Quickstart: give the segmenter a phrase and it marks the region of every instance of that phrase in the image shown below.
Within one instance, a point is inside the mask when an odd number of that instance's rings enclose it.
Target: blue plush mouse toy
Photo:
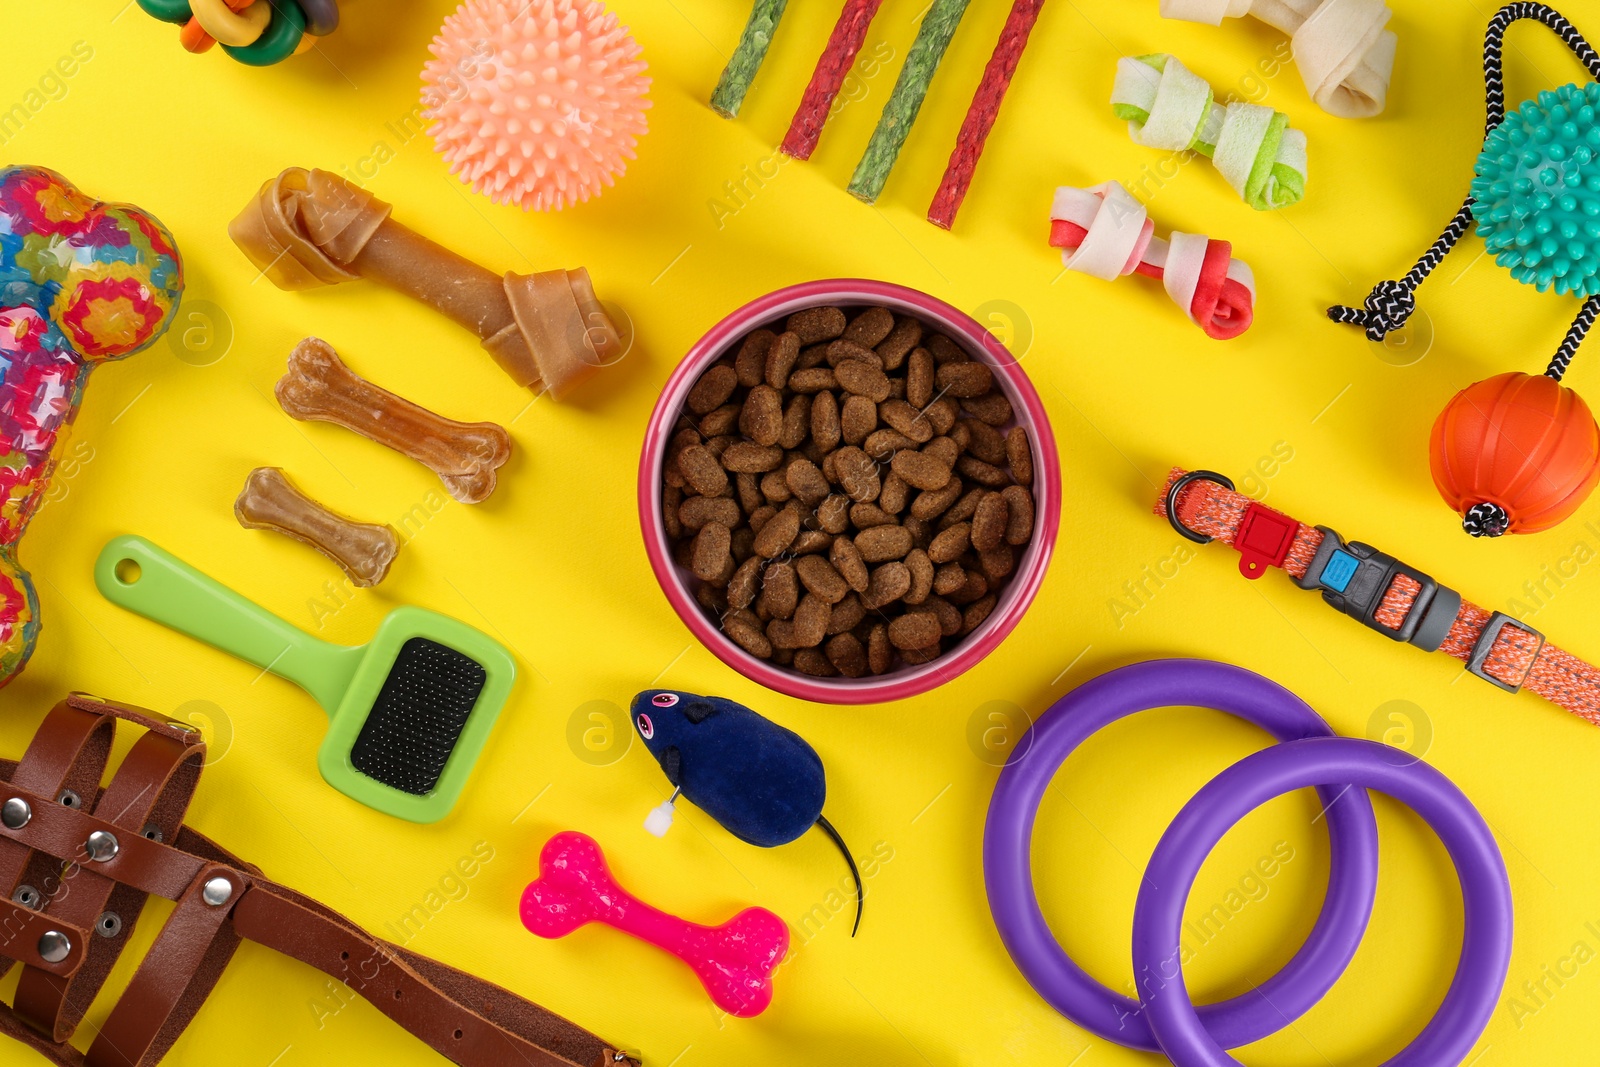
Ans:
[[[863,892],[859,871],[844,840],[822,814],[826,789],[823,765],[816,751],[797,734],[728,699],[667,690],[645,690],[633,699],[631,711],[634,727],[674,788],[673,797],[652,812],[644,826],[656,836],[663,836],[672,822],[674,800],[681,794],[742,841],[761,847],[773,847],[795,841],[814,825],[820,827],[844,855],[855,883],[857,911],[852,937],[860,926]]]

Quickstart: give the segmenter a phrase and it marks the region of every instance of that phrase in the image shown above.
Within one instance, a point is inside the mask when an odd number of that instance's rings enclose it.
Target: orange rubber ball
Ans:
[[[1431,431],[1431,470],[1436,487],[1452,508],[1462,515],[1464,529],[1475,536],[1498,536],[1506,532],[1529,533],[1550,529],[1572,515],[1582,505],[1600,479],[1600,426],[1580,395],[1547,376],[1508,372],[1479,382],[1459,392],[1442,411]]]

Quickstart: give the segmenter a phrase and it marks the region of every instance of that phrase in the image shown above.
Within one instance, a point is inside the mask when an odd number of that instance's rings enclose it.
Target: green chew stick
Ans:
[[[724,70],[710,100],[711,107],[726,119],[736,116],[755,76],[765,58],[788,0],[756,0],[737,47]]]
[[[850,182],[849,193],[868,203],[874,202],[880,194],[922,105],[935,72],[970,0],[933,0],[920,28],[867,148]]]

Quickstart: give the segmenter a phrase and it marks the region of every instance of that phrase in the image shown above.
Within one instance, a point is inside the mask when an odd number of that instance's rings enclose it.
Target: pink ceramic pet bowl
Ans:
[[[651,566],[672,607],[697,638],[721,660],[745,676],[779,693],[812,701],[837,704],[862,704],[896,700],[923,693],[960,675],[983,659],[1011,632],[1036,596],[1049,564],[1059,528],[1061,496],[1059,459],[1049,421],[1038,395],[1011,353],[975,320],[951,306],[919,291],[889,283],[854,278],[796,284],[755,300],[722,319],[693,346],[666,383],[646,430],[639,472],[638,499],[643,537]],[[819,678],[752,656],[727,637],[694,598],[695,576],[675,564],[662,517],[662,469],[665,453],[688,393],[702,373],[753,330],[764,326],[780,330],[782,321],[792,312],[819,305],[850,307],[882,306],[917,318],[939,329],[993,369],[997,383],[1014,407],[1018,422],[1027,428],[1032,443],[1036,512],[1035,531],[986,621],[943,656],[926,664],[899,667],[880,676]]]

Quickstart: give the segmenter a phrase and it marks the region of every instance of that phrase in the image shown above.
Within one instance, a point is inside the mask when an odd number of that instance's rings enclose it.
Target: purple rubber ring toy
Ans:
[[[1147,991],[1148,1022],[1174,1067],[1237,1067],[1238,1063],[1209,1036],[1187,995],[1177,952],[1184,905],[1200,866],[1222,836],[1246,814],[1275,797],[1304,786],[1336,782],[1384,792],[1412,808],[1436,833],[1455,864],[1462,887],[1464,924],[1461,958],[1440,1010],[1410,1045],[1384,1063],[1394,1066],[1452,1067],[1468,1056],[1490,1020],[1508,972],[1514,912],[1504,860],[1486,823],[1464,794],[1439,771],[1378,742],[1343,738],[1318,738],[1283,744],[1249,756],[1214,778],[1185,806],[1161,839],[1151,859],[1136,904],[1133,938],[1135,974],[1159,975],[1159,988]]]
[[[1125,1047],[1161,1051],[1139,1002],[1108,989],[1084,972],[1059,946],[1040,909],[1033,886],[1030,847],[1038,806],[1053,776],[1072,751],[1104,726],[1139,711],[1170,706],[1203,706],[1225,711],[1255,724],[1282,741],[1334,736],[1331,727],[1298,697],[1270,680],[1238,667],[1207,660],[1169,658],[1127,666],[1090,680],[1057,701],[1031,728],[1001,772],[987,816],[984,839],[984,873],[989,903],[1002,941],[1025,978],[1046,1001],[1079,1026]],[[1248,1044],[1278,1031],[1317,1003],[1342,975],[1364,935],[1376,892],[1378,840],[1372,805],[1365,791],[1325,787],[1318,791],[1327,810],[1331,847],[1329,887],[1316,925],[1297,954],[1280,973],[1245,994],[1197,1009],[1202,1026],[1225,1049]]]

